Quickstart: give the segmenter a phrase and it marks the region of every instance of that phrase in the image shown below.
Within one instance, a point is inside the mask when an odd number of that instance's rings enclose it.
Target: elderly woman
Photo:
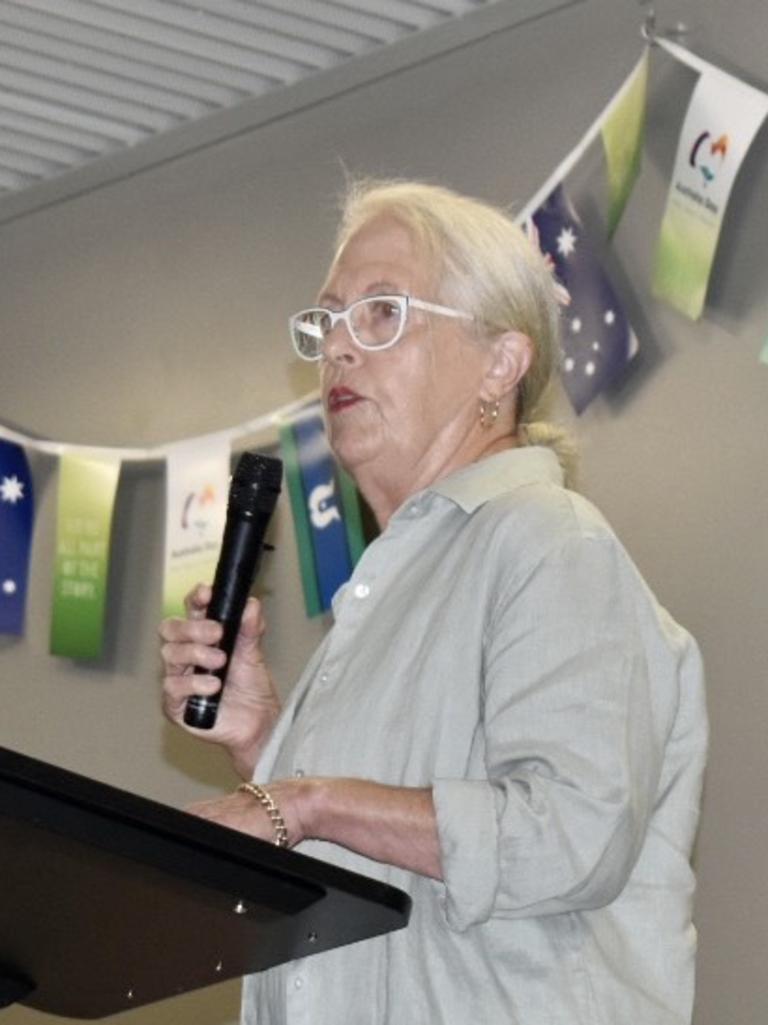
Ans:
[[[216,726],[207,738],[225,745],[241,778],[262,783],[276,810],[272,816],[247,790],[194,807],[198,814],[269,840],[284,822],[290,847],[402,887],[414,900],[408,929],[284,966],[246,980],[243,1007],[248,1025],[306,1021],[318,1025],[413,1025],[480,1022],[525,1025],[682,1025],[691,1015],[695,933],[690,921],[693,880],[689,860],[697,819],[706,734],[700,663],[694,642],[659,606],[602,516],[567,486],[567,447],[556,430],[532,420],[556,359],[558,322],[556,288],[544,261],[502,211],[422,183],[383,183],[354,189],[348,200],[332,265],[316,305],[290,318],[298,355],[318,361],[330,445],[369,503],[382,530],[334,601],[334,624],[283,709],[260,649],[265,620],[253,598],[245,611]],[[215,693],[219,681],[191,670],[220,667],[219,626],[204,617],[211,590],[201,585],[188,599],[189,618],[164,622],[165,712],[179,724],[189,695]]]

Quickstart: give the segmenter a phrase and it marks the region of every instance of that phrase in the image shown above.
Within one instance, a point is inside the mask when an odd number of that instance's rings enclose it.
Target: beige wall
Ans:
[[[136,446],[205,433],[267,411],[313,387],[313,372],[290,359],[284,325],[287,313],[313,296],[327,258],[342,165],[357,172],[425,176],[505,204],[523,205],[590,122],[638,56],[640,8],[631,0],[589,0],[581,5],[491,38],[250,133],[0,226],[0,418],[28,432],[65,441]],[[761,812],[768,773],[765,618],[768,601],[768,484],[764,452],[768,429],[768,369],[757,362],[768,328],[765,247],[768,230],[766,131],[743,172],[726,226],[706,318],[693,325],[649,297],[650,264],[679,126],[692,82],[692,75],[657,52],[653,63],[649,131],[643,174],[608,258],[644,345],[635,372],[618,394],[596,403],[575,426],[584,450],[584,489],[607,513],[660,598],[700,640],[707,661],[713,741],[698,857],[701,952],[697,1025],[754,1025],[768,1017],[764,959],[768,944],[768,817]],[[35,460],[39,504],[27,636],[21,641],[0,638],[0,671],[4,693],[0,743],[175,805],[231,785],[223,759],[163,725],[157,707],[157,631],[162,557],[163,479],[159,465],[125,467],[118,498],[107,651],[100,663],[83,666],[47,656],[56,479],[52,460]],[[764,85],[768,11],[763,0],[692,0],[660,6],[660,21],[689,20],[691,46]],[[284,506],[278,521],[278,548],[266,577],[273,663],[286,689],[321,633],[322,624],[304,620],[289,516]],[[222,1025],[236,1016],[237,986],[230,984],[131,1014],[125,1021]],[[573,177],[587,221],[599,223],[602,169],[597,148]],[[42,1016],[16,1007],[5,1014],[7,1025],[37,1025]]]

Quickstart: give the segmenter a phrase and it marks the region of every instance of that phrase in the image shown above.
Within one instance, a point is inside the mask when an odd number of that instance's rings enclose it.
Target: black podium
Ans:
[[[45,1012],[79,1018],[97,1018],[325,950],[378,935],[407,925],[411,900],[400,890],[256,839],[0,747],[0,1007],[17,1001]]]

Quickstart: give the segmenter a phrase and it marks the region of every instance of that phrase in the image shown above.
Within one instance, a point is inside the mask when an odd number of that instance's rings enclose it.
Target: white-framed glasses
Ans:
[[[472,315],[455,309],[400,294],[367,296],[356,300],[343,310],[333,310],[322,307],[313,307],[300,311],[289,318],[290,333],[295,350],[299,357],[309,361],[316,361],[321,359],[326,338],[340,320],[344,322],[354,343],[364,350],[383,350],[393,346],[402,338],[410,308],[459,319],[474,320]]]

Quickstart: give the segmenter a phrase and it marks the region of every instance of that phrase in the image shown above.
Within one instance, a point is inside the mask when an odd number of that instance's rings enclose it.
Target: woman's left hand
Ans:
[[[265,808],[253,794],[239,790],[224,797],[194,803],[186,809],[189,813],[227,827],[241,831],[257,838],[271,842],[275,841],[275,830]],[[288,835],[288,846],[292,847],[305,838],[301,822],[300,809],[304,780],[286,780],[270,783],[264,787],[277,807],[285,823]]]

